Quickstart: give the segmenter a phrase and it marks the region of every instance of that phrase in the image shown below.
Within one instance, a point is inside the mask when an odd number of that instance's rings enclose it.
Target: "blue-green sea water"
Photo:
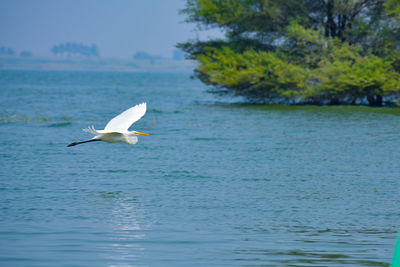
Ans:
[[[400,108],[276,106],[241,105],[228,98],[218,98],[205,92],[207,88],[188,74],[13,71],[0,71],[0,266],[344,266],[389,266],[392,258],[400,220]],[[113,117],[128,108],[143,101],[147,102],[148,112],[132,129],[151,134],[141,137],[136,146],[96,142],[67,148],[68,143],[89,139],[91,135],[80,130],[90,125],[100,129]]]

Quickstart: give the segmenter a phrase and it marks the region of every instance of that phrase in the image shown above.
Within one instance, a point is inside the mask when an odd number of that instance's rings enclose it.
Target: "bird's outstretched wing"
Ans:
[[[127,131],[130,126],[135,122],[139,120],[146,112],[146,103],[141,103],[123,112],[108,122],[104,129],[106,131],[111,131],[122,132]]]

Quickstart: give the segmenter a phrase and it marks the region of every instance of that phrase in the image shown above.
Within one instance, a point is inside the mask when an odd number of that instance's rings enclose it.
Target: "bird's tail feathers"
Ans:
[[[83,129],[84,133],[85,132],[91,133],[97,135],[98,133],[96,129],[95,129],[93,125],[91,126],[90,126],[87,128]]]

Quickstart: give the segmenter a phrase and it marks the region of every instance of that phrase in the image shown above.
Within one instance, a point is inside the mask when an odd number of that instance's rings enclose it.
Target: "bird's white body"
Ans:
[[[149,134],[133,131],[128,131],[128,129],[134,122],[138,121],[141,117],[145,115],[146,111],[146,103],[142,103],[131,108],[125,111],[108,122],[104,130],[97,130],[92,126],[82,130],[91,133],[95,135],[92,139],[85,141],[72,143],[67,146],[72,146],[83,143],[97,141],[104,141],[109,143],[124,142],[128,144],[133,145],[137,143],[138,141],[137,135],[147,135]]]
[[[98,139],[109,143],[124,142],[133,145],[137,143],[138,139],[136,135],[135,136],[135,131],[118,132],[114,132],[102,130],[97,130],[92,127],[85,129],[82,130],[96,135],[91,139]]]

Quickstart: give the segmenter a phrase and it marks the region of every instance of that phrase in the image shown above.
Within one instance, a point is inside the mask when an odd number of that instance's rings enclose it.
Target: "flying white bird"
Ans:
[[[141,103],[123,112],[108,122],[104,130],[97,130],[92,126],[82,130],[91,133],[95,135],[92,139],[84,141],[78,142],[74,142],[68,145],[68,147],[77,145],[79,144],[97,141],[104,141],[109,143],[122,142],[132,145],[136,144],[138,141],[137,135],[148,135],[150,134],[133,131],[128,131],[129,127],[143,116],[145,115],[146,111],[146,103]]]

